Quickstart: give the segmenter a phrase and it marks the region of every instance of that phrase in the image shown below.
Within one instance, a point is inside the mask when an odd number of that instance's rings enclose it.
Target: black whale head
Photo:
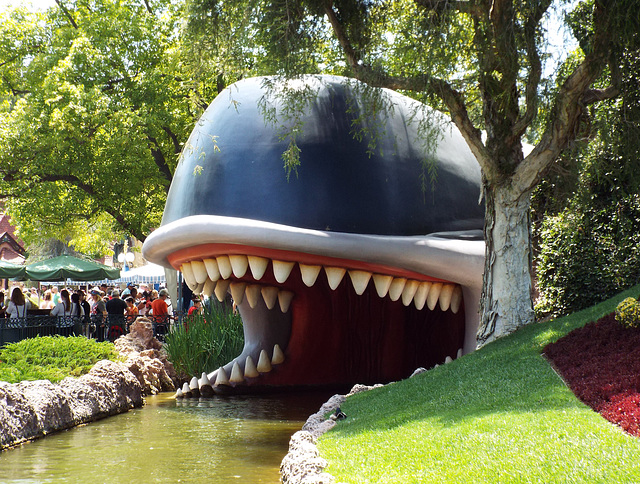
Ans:
[[[405,377],[418,366],[428,367],[474,348],[484,249],[479,167],[459,133],[439,116],[396,92],[382,91],[385,109],[356,121],[370,105],[356,81],[322,75],[293,82],[316,89],[315,97],[302,113],[303,129],[297,140],[302,165],[288,179],[283,169],[282,153],[288,148],[277,125],[268,124],[259,106],[270,95],[264,85],[271,79],[256,78],[239,81],[217,97],[204,113],[184,149],[169,192],[161,227],[150,235],[143,248],[146,259],[181,270],[192,289],[222,298],[229,289],[239,306],[245,328],[245,349],[234,361],[208,376],[213,382],[236,368],[232,384],[244,388],[381,382]],[[426,154],[418,132],[419,120],[427,114],[442,124],[434,151]],[[425,157],[436,184],[424,187]],[[279,98],[270,100],[277,111],[287,108]],[[353,135],[363,126],[371,128],[361,136]],[[273,354],[276,344],[284,357]]]

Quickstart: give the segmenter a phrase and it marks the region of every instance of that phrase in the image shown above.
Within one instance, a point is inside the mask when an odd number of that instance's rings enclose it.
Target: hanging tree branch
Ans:
[[[529,162],[521,165],[520,170],[522,174],[519,178],[522,190],[534,186],[544,168],[554,161],[573,137],[581,116],[586,105],[600,100],[607,99],[617,96],[619,91],[615,84],[617,77],[616,71],[612,70],[612,80],[614,84],[604,89],[590,89],[591,84],[599,77],[609,60],[609,52],[612,33],[610,27],[606,9],[596,1],[594,16],[597,20],[591,50],[584,58],[582,62],[567,79],[562,86],[558,94],[556,103],[553,108],[553,118],[538,144],[527,158]]]
[[[481,131],[474,126],[469,116],[462,94],[445,81],[428,75],[421,75],[405,77],[390,76],[380,70],[375,70],[370,66],[363,63],[356,53],[333,7],[333,2],[329,0],[325,3],[325,12],[331,24],[333,31],[345,54],[347,62],[353,70],[356,78],[374,87],[388,88],[394,90],[402,90],[435,94],[443,100],[450,112],[452,119],[463,135],[482,167],[488,163],[488,155],[481,138]]]
[[[78,26],[68,10],[64,5],[61,0],[54,0],[57,2],[56,3],[63,12],[70,22],[75,29],[78,29]]]

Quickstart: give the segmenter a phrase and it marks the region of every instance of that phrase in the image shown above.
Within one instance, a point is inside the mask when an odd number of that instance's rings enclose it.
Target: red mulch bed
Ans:
[[[615,314],[613,313],[574,331],[555,342],[546,346],[544,352],[579,399],[599,413],[606,419],[619,426],[629,434],[640,437],[640,328],[625,329],[615,319]]]

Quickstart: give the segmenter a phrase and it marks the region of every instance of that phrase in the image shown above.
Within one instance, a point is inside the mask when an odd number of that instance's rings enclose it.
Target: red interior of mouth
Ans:
[[[302,384],[317,385],[362,383],[367,384],[382,383],[406,378],[418,367],[430,368],[444,361],[447,356],[455,357],[464,340],[464,310],[454,314],[450,311],[443,312],[437,307],[433,312],[427,309],[417,310],[413,304],[406,307],[399,301],[394,302],[388,297],[380,298],[371,282],[363,295],[357,295],[346,277],[335,291],[330,289],[325,278],[320,277],[312,289],[304,286],[298,274],[293,274],[285,286],[297,294],[292,303],[293,318],[291,338],[286,351],[287,362],[270,375],[269,384]]]
[[[343,385],[384,383],[406,378],[418,367],[430,368],[443,362],[447,356],[455,357],[458,349],[463,347],[465,324],[463,307],[455,314],[437,307],[432,311],[427,309],[417,310],[414,305],[404,306],[402,302],[378,297],[372,280],[362,295],[356,295],[347,273],[336,290],[331,289],[322,270],[314,286],[310,288],[303,283],[299,269],[294,269],[285,284],[277,283],[270,266],[261,280],[254,280],[249,269],[240,280],[247,283],[275,286],[294,292],[295,296],[291,304],[292,319],[291,336],[284,350],[286,361],[249,384],[267,387],[329,385]],[[181,251],[170,256],[170,262],[177,267],[184,261],[199,260],[224,254],[246,254],[278,259],[351,268],[423,280],[435,280],[421,274],[347,260],[321,258],[317,256],[241,246],[223,246],[216,244]]]

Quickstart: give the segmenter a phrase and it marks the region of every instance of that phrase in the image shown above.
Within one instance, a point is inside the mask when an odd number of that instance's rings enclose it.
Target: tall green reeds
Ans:
[[[233,314],[232,308],[211,300],[209,305],[205,306],[204,314],[186,317],[182,324],[176,325],[166,336],[164,346],[172,363],[179,377],[183,379],[189,379],[194,376],[200,376],[202,372],[210,372],[227,363],[241,353],[244,343],[242,321],[239,315]]]

